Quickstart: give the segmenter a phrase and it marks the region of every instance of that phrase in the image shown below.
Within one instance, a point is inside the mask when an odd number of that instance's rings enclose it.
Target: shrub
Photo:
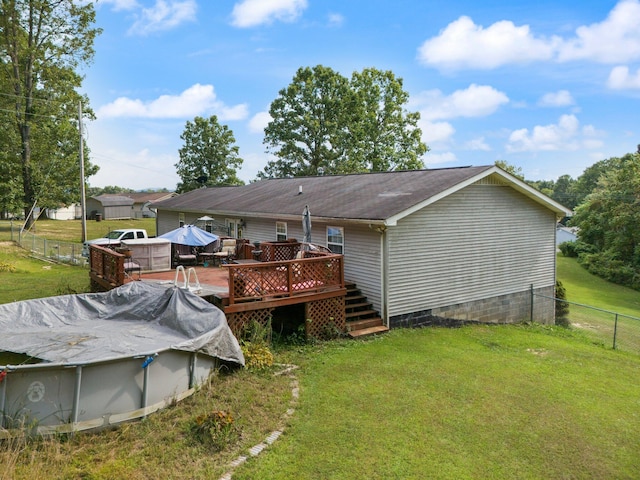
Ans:
[[[555,324],[559,326],[565,327],[569,327],[570,323],[568,318],[569,312],[569,305],[566,301],[566,290],[560,281],[556,281],[555,290]]]
[[[245,358],[245,367],[249,369],[262,369],[267,368],[273,365],[273,355],[270,349],[271,329],[271,320],[269,319],[264,326],[255,320],[244,330],[240,343],[243,354]]]
[[[189,425],[189,430],[195,439],[217,452],[222,450],[228,445],[236,441],[238,437],[238,430],[234,423],[234,418],[230,412],[220,411],[214,411],[207,414],[197,416]]]

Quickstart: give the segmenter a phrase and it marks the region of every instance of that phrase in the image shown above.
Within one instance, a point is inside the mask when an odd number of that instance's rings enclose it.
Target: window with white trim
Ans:
[[[178,219],[179,227],[183,227],[185,224],[185,214],[181,212],[181,213],[178,214]]]
[[[329,226],[327,229],[327,246],[333,253],[342,254],[344,253],[344,231],[343,227],[333,227]]]
[[[276,222],[276,240],[277,242],[281,242],[286,241],[288,237],[287,232],[287,223],[285,222]]]

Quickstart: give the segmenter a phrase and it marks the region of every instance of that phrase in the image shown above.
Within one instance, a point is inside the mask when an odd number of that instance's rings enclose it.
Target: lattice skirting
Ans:
[[[264,309],[254,310],[227,314],[227,322],[235,337],[239,339],[241,338],[247,326],[251,324],[254,321],[258,323],[264,327],[268,325],[273,313],[274,308],[266,308]]]
[[[336,337],[346,331],[345,312],[345,306],[344,295],[323,300],[308,302],[305,305],[305,318],[306,334],[307,338],[311,338],[324,339]]]

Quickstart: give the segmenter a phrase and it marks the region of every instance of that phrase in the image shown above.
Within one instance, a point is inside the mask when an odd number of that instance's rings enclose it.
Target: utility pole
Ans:
[[[84,160],[83,137],[82,110],[82,105],[80,100],[79,105],[78,114],[80,143],[79,141],[80,172],[80,181],[81,203],[81,217],[82,233],[81,238],[83,243],[87,240],[86,221],[86,213],[85,190],[85,177]]]

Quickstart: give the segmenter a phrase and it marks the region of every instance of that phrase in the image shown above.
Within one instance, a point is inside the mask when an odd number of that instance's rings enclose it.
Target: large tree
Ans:
[[[240,185],[244,182],[237,177],[237,169],[242,165],[243,161],[239,156],[239,149],[235,142],[235,138],[232,131],[225,125],[221,125],[215,115],[207,119],[200,117],[196,117],[193,122],[187,121],[184,132],[180,135],[185,144],[179,151],[180,160],[175,166],[182,181],[177,186],[176,192],[182,193],[205,186],[228,185]]]
[[[3,88],[2,108],[11,112],[2,127],[14,131],[18,144],[8,145],[9,173],[15,175],[15,161],[20,172],[22,204],[26,216],[36,201],[42,205],[79,199],[79,165],[78,106],[81,100],[88,101],[75,90],[81,86],[82,78],[76,70],[90,62],[94,54],[93,43],[100,30],[93,27],[95,12],[92,2],[82,3],[71,0],[0,0],[0,84]],[[85,170],[86,178],[97,170],[89,164]]]
[[[631,286],[640,289],[640,153],[626,155],[618,159],[611,159],[607,164],[612,168],[601,173],[594,191],[587,196],[583,203],[576,208],[576,214],[572,220],[572,224],[579,227],[580,231],[579,235],[580,241],[588,245],[580,260],[589,270],[609,280]]]
[[[421,157],[429,150],[421,139],[421,131],[417,124],[420,118],[419,112],[408,112],[405,108],[410,96],[403,88],[403,82],[390,71],[381,71],[371,67],[360,72],[353,72],[350,86],[356,95],[356,116],[353,123],[348,126],[351,132],[347,156],[355,170],[380,172],[381,171],[419,169],[425,167]]]
[[[272,102],[269,112],[272,119],[265,129],[264,142],[267,146],[267,152],[278,158],[269,162],[259,178],[317,175],[321,173],[329,174],[423,168],[422,156],[428,149],[421,139],[421,132],[417,125],[419,114],[405,111],[405,106],[408,101],[408,95],[402,88],[402,81],[388,71],[384,72],[372,68],[353,73],[351,81],[328,67],[319,66],[300,68],[296,73],[291,84],[279,92],[279,96]]]
[[[277,160],[269,162],[264,171],[259,174],[260,177],[281,177],[315,175],[322,171],[333,174],[344,159],[348,133],[347,126],[354,112],[355,98],[349,86],[349,81],[330,68],[319,65],[313,68],[300,68],[296,73],[291,84],[279,92],[279,96],[272,102],[269,112],[272,119],[265,129],[264,142],[267,146],[267,152],[276,156]]]

